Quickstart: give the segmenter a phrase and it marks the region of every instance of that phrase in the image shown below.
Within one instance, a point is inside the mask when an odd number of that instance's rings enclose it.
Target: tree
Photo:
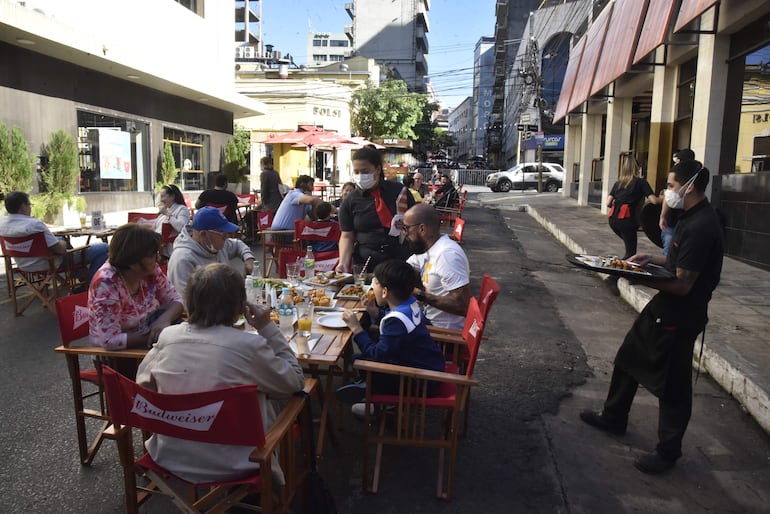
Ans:
[[[374,87],[368,82],[366,88],[356,90],[353,94],[351,119],[353,128],[357,134],[368,139],[379,138],[396,138],[413,139],[417,137],[414,128],[421,118],[424,106],[429,102],[425,94],[407,92],[406,82],[399,80],[387,80],[381,84],[379,88]]]
[[[445,130],[438,128],[434,128],[434,134],[433,141],[434,145],[432,150],[435,152],[442,150],[446,151],[457,144],[453,134]]]
[[[77,188],[79,176],[78,148],[74,137],[62,129],[51,134],[49,142],[46,148],[47,163],[42,169],[42,181],[46,192],[37,197],[33,210],[33,215],[41,218],[48,223],[52,223],[61,210],[64,203],[72,200],[77,192]],[[76,208],[84,209],[82,200]]]
[[[5,124],[0,124],[0,192],[6,193],[13,191],[28,192],[31,188],[33,173],[33,164],[28,151],[28,145],[19,127],[14,126],[10,134],[10,142],[8,129]]]
[[[159,176],[160,180],[154,188],[158,191],[165,185],[172,184],[177,180],[178,171],[170,142],[164,142],[164,149]]]
[[[222,170],[228,177],[231,182],[241,182],[244,178],[244,170],[248,171],[247,161],[246,157],[250,149],[250,131],[240,128],[236,124],[233,138],[229,139],[224,150],[224,164]]]

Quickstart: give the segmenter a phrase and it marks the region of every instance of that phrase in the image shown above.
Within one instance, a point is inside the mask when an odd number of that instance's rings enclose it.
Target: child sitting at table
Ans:
[[[397,260],[389,260],[376,265],[372,284],[376,305],[367,304],[367,311],[374,321],[381,314],[375,307],[386,307],[384,316],[379,319],[379,340],[375,343],[362,326],[356,314],[349,310],[343,311],[342,318],[353,333],[353,339],[360,349],[360,353],[352,357],[357,358],[436,371],[445,371],[445,358],[439,345],[432,339],[420,306],[412,294],[419,281],[414,269],[405,262]],[[360,381],[340,387],[337,391],[338,400],[345,403],[358,403],[365,398],[366,382]],[[373,377],[372,391],[377,394],[399,394],[399,376],[378,374]],[[437,392],[438,383],[430,383],[428,390],[429,397]],[[361,409],[354,407],[354,413]]]
[[[315,214],[318,222],[324,222],[337,223],[337,220],[333,218],[333,206],[328,202],[321,202],[315,209]],[[334,241],[312,241],[313,253],[333,251],[338,250],[338,242]]]

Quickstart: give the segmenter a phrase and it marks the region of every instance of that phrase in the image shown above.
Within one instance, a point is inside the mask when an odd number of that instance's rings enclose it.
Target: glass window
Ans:
[[[84,111],[77,111],[80,178],[79,185],[80,192],[120,191],[149,191],[152,187],[149,162],[149,126],[144,122]]]
[[[770,110],[770,45],[745,56],[740,122],[737,145],[735,172],[741,173],[766,171],[770,170]]]
[[[315,47],[319,47],[323,46],[322,44],[322,40],[318,39],[314,39],[313,42],[313,46]]]
[[[340,62],[344,60],[344,56],[340,55],[331,55],[330,54],[329,59],[331,62]]]
[[[327,60],[327,55],[318,54],[314,54],[313,56],[313,60],[316,62],[326,62]]]
[[[333,47],[348,47],[349,45],[349,41],[347,40],[330,40],[330,46]]]
[[[169,128],[164,128],[164,143],[170,143],[176,166],[179,171],[176,182],[182,190],[200,190],[205,188],[205,175],[209,167],[209,157],[210,139],[208,135],[195,133]]]

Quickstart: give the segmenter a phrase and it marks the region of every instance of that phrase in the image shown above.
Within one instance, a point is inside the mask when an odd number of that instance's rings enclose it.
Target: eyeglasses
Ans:
[[[409,229],[415,227],[417,227],[424,224],[422,223],[419,223],[411,225],[403,224],[402,223],[401,230],[402,232],[407,233],[408,233]]]
[[[225,233],[220,231],[214,230],[208,230],[207,232],[216,234],[222,238],[224,239],[228,237],[229,236]]]

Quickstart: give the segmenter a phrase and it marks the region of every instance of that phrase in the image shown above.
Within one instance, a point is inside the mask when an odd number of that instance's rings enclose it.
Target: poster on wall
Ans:
[[[132,178],[132,172],[130,145],[130,134],[119,130],[105,129],[101,128],[99,134],[100,178],[105,179],[117,179],[128,180]]]

